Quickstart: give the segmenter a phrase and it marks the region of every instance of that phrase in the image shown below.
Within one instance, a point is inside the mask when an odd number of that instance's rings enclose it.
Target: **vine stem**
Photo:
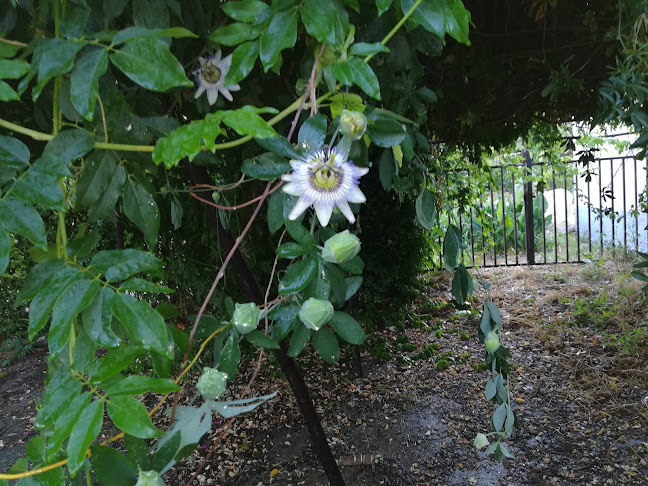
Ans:
[[[191,187],[188,193],[195,199],[208,205],[215,207],[219,209],[228,210],[236,210],[250,205],[264,198],[263,194],[250,200],[235,206],[224,206],[208,200],[201,197],[197,194],[192,191],[193,188],[203,186],[210,187],[205,184],[200,184]],[[269,195],[273,193],[277,190],[283,185],[283,181],[279,181],[279,183],[270,190],[268,194]]]

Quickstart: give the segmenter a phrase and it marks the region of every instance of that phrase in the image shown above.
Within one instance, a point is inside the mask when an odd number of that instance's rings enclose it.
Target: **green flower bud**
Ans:
[[[497,333],[493,331],[488,333],[485,339],[485,346],[488,353],[494,353],[498,349],[500,345],[499,341],[499,337]]]
[[[196,386],[198,390],[205,399],[215,399],[221,396],[225,392],[226,388],[228,375],[213,368],[205,367],[203,373],[200,377]]]
[[[236,303],[235,310],[233,314],[233,319],[232,319],[237,331],[241,334],[245,334],[257,328],[261,313],[260,309],[253,303],[240,304]]]
[[[164,486],[164,483],[162,479],[159,475],[157,471],[152,470],[148,471],[140,471],[138,477],[137,481],[136,486]]]
[[[489,445],[490,445],[490,443],[487,437],[482,433],[478,433],[474,440],[473,444],[475,448],[480,449]]]
[[[329,301],[315,298],[310,298],[304,302],[299,312],[299,316],[304,325],[308,328],[317,331],[325,324],[330,321],[334,313],[334,309],[332,305]]]
[[[322,253],[322,257],[324,261],[332,263],[343,263],[355,257],[360,252],[360,241],[358,237],[346,231],[337,234],[328,239],[325,243]]]
[[[366,116],[359,112],[343,109],[340,119],[340,131],[342,135],[347,136],[354,140],[358,140],[363,137],[367,127],[367,120]]]

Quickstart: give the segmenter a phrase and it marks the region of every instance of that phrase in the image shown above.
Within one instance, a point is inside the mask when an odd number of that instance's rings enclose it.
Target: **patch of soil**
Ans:
[[[497,303],[505,319],[501,343],[510,349],[515,370],[510,375],[511,398],[519,423],[507,445],[516,458],[497,463],[471,445],[476,433],[489,431],[494,406],[483,397],[489,373],[478,370],[485,354],[476,336],[477,312],[459,311],[448,305],[450,283],[447,277],[429,278],[417,304],[407,311],[406,322],[419,324],[401,330],[389,325],[381,333],[395,361],[380,364],[364,352],[362,358],[364,377],[354,377],[351,364],[352,349],[344,348],[342,362],[329,366],[310,354],[298,359],[333,451],[340,459],[342,473],[348,485],[422,486],[427,485],[471,485],[484,486],[648,484],[648,377],[646,344],[628,348],[624,354],[610,344],[611,334],[621,335],[631,317],[636,326],[646,322],[646,303],[637,297],[638,285],[628,279],[626,266],[555,266],[482,271],[480,276],[492,284],[490,297]],[[213,440],[222,439],[212,458],[191,484],[230,486],[325,486],[328,482],[310,447],[307,431],[288,386],[273,360],[266,357],[249,396],[259,396],[278,390],[278,396],[248,415],[237,417],[232,427],[223,434],[224,421],[214,418],[215,427],[194,452],[165,475],[166,485],[184,485],[200,465]],[[0,379],[0,464],[5,471],[13,461],[7,453],[22,446],[35,413],[26,391],[43,382],[43,355],[30,355],[30,364],[17,364]],[[254,360],[250,357],[244,360],[241,380],[230,387],[228,398],[237,398],[253,372]],[[418,351],[437,342],[437,352],[429,359],[411,360]],[[396,339],[405,334],[417,350],[400,352]],[[5,424],[15,422],[12,416],[25,418],[7,440]],[[450,367],[439,372],[435,361],[444,352]],[[601,312],[580,312],[594,307],[615,310],[600,321]],[[485,295],[476,295],[476,309]],[[609,298],[602,306],[601,295],[605,292]],[[30,386],[17,385],[31,377]],[[189,389],[182,395],[189,398],[195,394]]]

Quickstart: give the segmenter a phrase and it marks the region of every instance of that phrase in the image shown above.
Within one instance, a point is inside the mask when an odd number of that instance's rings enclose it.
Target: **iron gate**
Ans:
[[[527,152],[524,163],[495,165],[490,167],[492,177],[478,207],[471,207],[467,213],[456,213],[454,218],[463,236],[465,247],[462,251],[463,262],[467,267],[476,265],[484,267],[576,263],[603,256],[604,250],[618,248],[634,252],[648,252],[648,225],[647,214],[638,210],[646,184],[646,163],[627,156],[594,159],[585,162],[576,160],[564,164],[562,172],[557,174],[553,165],[542,162],[533,162]],[[452,171],[469,178],[469,170],[457,169]]]

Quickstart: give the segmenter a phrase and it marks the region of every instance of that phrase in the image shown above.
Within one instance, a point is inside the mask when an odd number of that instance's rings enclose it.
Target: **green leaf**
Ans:
[[[134,437],[128,434],[125,434],[124,439],[124,444],[128,453],[129,458],[133,460],[139,470],[149,470],[149,452],[147,443],[142,439]]]
[[[31,269],[23,286],[19,292],[14,305],[17,306],[22,304],[33,298],[38,293],[45,283],[47,279],[66,266],[65,260],[61,259],[59,260],[50,260],[36,265]]]
[[[36,47],[33,57],[39,59],[38,68],[38,82],[32,92],[33,99],[36,100],[49,80],[56,76],[64,75],[72,69],[77,52],[84,46],[84,42],[78,41],[71,41],[58,38],[50,38],[45,40]]]
[[[283,211],[284,199],[284,192],[279,191],[272,194],[269,199],[268,204],[267,215],[268,227],[271,234],[274,234],[284,223]]]
[[[104,286],[91,304],[87,309],[83,311],[82,318],[83,326],[90,339],[99,345],[110,348],[118,346],[120,342],[119,338],[114,332],[111,327],[112,319],[112,310],[110,305],[110,301],[114,295],[114,290]]]
[[[332,45],[339,45],[343,43],[344,39],[344,30],[333,1],[306,0],[300,8],[301,17],[306,31],[320,42],[326,43]]]
[[[27,443],[26,446],[26,457],[32,462],[39,462],[45,460],[45,454],[46,438],[42,435],[32,437]]]
[[[235,130],[239,135],[250,135],[258,139],[269,138],[279,136],[276,132],[264,119],[259,116],[259,113],[277,113],[275,109],[267,108],[262,110],[249,105],[247,105],[236,110],[226,111],[219,111],[214,115],[221,116],[224,124]]]
[[[364,57],[371,55],[374,55],[381,52],[386,53],[390,53],[390,49],[378,42],[374,43],[369,43],[359,42],[351,45],[349,51],[349,55],[353,56]]]
[[[174,293],[174,290],[168,287],[156,284],[152,282],[139,278],[132,278],[122,283],[119,288],[120,291],[133,291],[153,293]]]
[[[300,223],[296,221],[289,221],[291,220],[285,222],[286,228],[291,237],[296,241],[305,247],[311,249],[315,249],[315,241],[313,235]]]
[[[317,114],[307,119],[300,128],[298,135],[298,147],[304,152],[309,152],[322,149],[326,138],[327,126],[327,121],[325,116],[321,114]]]
[[[118,51],[110,55],[111,62],[133,81],[144,88],[154,91],[163,92],[174,87],[192,87],[193,83],[187,78],[181,64],[170,52],[167,46],[162,40],[152,37],[146,37],[137,39],[127,44]]]
[[[48,344],[51,356],[54,357],[62,350],[68,341],[71,327],[76,316],[91,304],[99,291],[99,282],[95,280],[79,280],[69,285],[61,294],[54,305],[48,339]]]
[[[216,29],[209,35],[209,40],[214,43],[229,46],[233,46],[238,45],[246,41],[256,40],[262,32],[261,26],[258,26],[247,23],[240,23],[236,22]]]
[[[59,453],[64,442],[70,435],[82,412],[90,403],[92,399],[92,394],[88,392],[82,392],[81,394],[72,399],[56,421],[52,434],[49,438],[47,444],[47,454],[49,460],[55,455]]]
[[[363,281],[363,278],[359,276],[355,276],[351,277],[346,277],[346,285],[347,289],[345,297],[345,301],[347,301],[353,297],[359,289]]]
[[[68,463],[67,467],[73,477],[83,465],[86,457],[86,452],[89,446],[100,433],[103,422],[103,415],[104,411],[103,402],[99,400],[94,400],[89,405],[84,408],[72,430],[68,443],[67,450]]]
[[[281,244],[275,251],[279,259],[284,258],[291,259],[311,253],[314,250],[304,247],[297,243],[291,242]]]
[[[29,72],[30,68],[30,64],[24,61],[18,60],[14,60],[0,59],[0,79],[17,79]]]
[[[16,92],[10,85],[0,80],[0,101],[12,101],[19,100],[20,96]]]
[[[294,149],[292,144],[284,137],[278,136],[262,139],[256,139],[256,142],[265,149],[289,159],[301,159],[301,155]]]
[[[138,400],[131,396],[120,396],[111,397],[107,405],[107,412],[116,427],[132,436],[144,439],[147,438],[152,438],[163,435],[152,423],[145,406]]]
[[[106,389],[106,394],[110,396],[121,395],[139,395],[148,392],[152,392],[162,394],[168,394],[182,389],[170,379],[155,378],[144,376],[130,375],[116,384]]]
[[[238,372],[238,367],[241,357],[238,339],[238,335],[234,329],[229,335],[220,355],[218,369],[223,372],[227,373],[229,380],[233,380]]]
[[[131,486],[137,484],[138,474],[138,469],[135,463],[122,452],[110,447],[98,445],[91,446],[93,472],[103,486]]]
[[[471,45],[468,37],[471,18],[470,12],[466,10],[463,4],[460,0],[428,0],[422,2],[414,12],[410,19],[418,23],[426,30],[436,35],[445,43],[445,34],[449,35],[459,42],[467,45]],[[402,0],[401,5],[403,13],[407,13],[413,6],[416,0]]]
[[[0,43],[0,58],[11,58],[15,56],[15,55],[21,47],[19,45],[15,45],[6,43]]]
[[[165,325],[164,320],[160,314],[152,308],[148,302],[144,301],[139,301],[125,294],[117,294],[111,301],[112,310],[115,316],[122,324],[134,342],[141,345],[144,349],[151,350],[170,359],[173,359],[173,352],[169,348],[169,339]]]
[[[265,31],[261,36],[260,41],[260,58],[264,67],[264,72],[266,72],[278,62],[282,50],[288,48],[292,48],[295,44],[297,37],[297,13],[296,9],[291,8],[273,14]]]
[[[457,267],[458,261],[457,263],[459,248],[459,240],[457,237],[457,233],[453,229],[451,224],[446,231],[443,246],[443,259],[446,270],[452,271]]]
[[[123,198],[124,208],[124,213],[144,234],[144,238],[146,242],[151,248],[155,248],[157,244],[160,221],[160,213],[157,204],[151,194],[140,184],[129,178],[126,182]]]
[[[72,240],[67,243],[67,251],[69,256],[79,258],[86,258],[94,249],[98,243],[99,235],[99,231],[93,231],[83,235],[78,235]]]
[[[94,49],[83,52],[79,58],[71,75],[70,94],[70,98],[72,103],[78,112],[88,121],[92,121],[94,115],[96,102],[98,94],[98,82],[100,77],[106,72],[108,61],[108,51],[103,48],[94,48]]]
[[[113,209],[118,199],[126,179],[126,173],[123,167],[118,164],[119,159],[113,151],[97,150],[86,159],[76,187],[76,203],[82,208],[86,208],[90,210],[89,222],[94,222],[107,216]]]
[[[13,241],[5,231],[0,230],[0,275],[4,274],[7,268],[9,260],[9,256]]]
[[[44,156],[39,159],[30,167],[25,175],[14,183],[13,192],[16,196],[26,202],[34,204],[40,204],[50,209],[62,211],[65,209],[64,202],[64,194],[59,182],[62,177],[56,166],[58,165],[64,169],[65,176],[71,175],[66,166],[61,164],[57,164],[58,161],[51,156]]]
[[[328,327],[324,326],[317,331],[312,333],[312,342],[315,350],[325,362],[330,363],[338,362],[340,351],[338,342],[336,336],[330,331]]]
[[[74,282],[82,278],[82,274],[76,268],[68,267],[64,267],[49,278],[45,283],[44,287],[36,294],[29,307],[29,317],[28,336],[31,341],[35,336],[46,324],[48,320],[50,312],[56,301],[66,288]]]
[[[435,103],[438,99],[436,93],[432,90],[426,87],[422,87],[418,89],[417,88],[416,93],[417,95],[422,98],[426,101],[431,103]]]
[[[104,381],[123,370],[130,365],[135,358],[143,352],[142,348],[135,346],[128,346],[119,348],[100,358],[96,361],[89,372],[89,381],[96,384]]]
[[[269,11],[268,5],[258,0],[243,0],[239,1],[231,1],[224,4],[221,7],[225,13],[227,15],[231,18],[240,22],[248,22],[253,23],[264,13]]]
[[[108,282],[123,280],[137,273],[146,272],[157,276],[161,276],[163,263],[161,260],[150,253],[145,251],[132,249],[126,249],[122,250],[105,250],[98,253],[93,257],[90,263],[90,267],[104,275]]]
[[[50,365],[50,371],[48,375],[49,380],[46,388],[41,400],[41,407],[38,412],[35,424],[35,428],[49,429],[68,407],[72,397],[76,397],[80,392],[83,385],[71,375],[69,369],[65,369],[57,368],[56,365]]]
[[[302,352],[306,345],[309,341],[311,337],[311,330],[307,328],[299,322],[296,327],[296,328],[291,337],[289,348],[287,353],[289,357],[296,357]]]
[[[385,12],[389,9],[393,1],[394,0],[376,0],[376,6],[378,10],[378,16],[380,17]]]
[[[393,119],[381,118],[368,126],[367,131],[367,135],[370,137],[372,142],[381,147],[389,148],[398,145],[405,139],[406,133],[405,127],[400,123]]]
[[[360,257],[357,256],[347,262],[343,262],[338,265],[343,269],[348,272],[357,275],[361,275],[364,268],[364,263]]]
[[[364,60],[354,57],[346,61],[338,63],[332,65],[332,72],[336,79],[345,86],[357,86],[368,95],[378,100],[381,100],[380,88],[378,79],[370,66]]]
[[[244,335],[245,339],[256,346],[267,349],[279,349],[279,345],[276,341],[269,337],[263,332],[259,330],[254,330]]]
[[[391,150],[384,150],[382,155],[379,161],[379,177],[381,184],[385,191],[389,191],[393,187],[394,169],[394,159],[393,154]]]
[[[305,288],[315,276],[318,266],[317,261],[314,257],[310,257],[295,263],[290,267],[279,283],[278,291],[279,295],[286,295],[299,292]]]
[[[341,339],[351,344],[358,345],[363,344],[366,339],[366,334],[360,325],[353,317],[346,313],[338,311],[336,311],[330,322],[330,324]]]
[[[162,442],[162,440],[166,439],[168,435],[163,439],[158,442],[158,448],[153,457],[151,463],[152,470],[161,471],[168,465],[174,463],[174,458],[180,447],[182,440],[182,435],[183,429],[179,429],[171,435],[166,441]]]
[[[502,324],[503,324],[501,315],[498,308],[497,308],[496,304],[491,301],[486,301],[485,304],[488,310],[490,315],[490,319],[496,324],[494,330],[501,328]]]
[[[133,21],[136,26],[139,26],[154,29],[168,27],[170,23],[169,12],[165,0],[133,0],[132,3],[133,17]]]
[[[326,278],[329,280],[330,290],[332,291],[331,302],[335,307],[340,308],[344,305],[347,290],[346,285],[346,281],[344,275],[337,265],[326,263],[324,265]]]
[[[422,227],[430,231],[433,227],[436,219],[436,203],[433,194],[426,188],[424,188],[416,199],[416,212],[417,218]]]
[[[292,304],[290,305],[286,305],[272,311],[269,317],[274,321],[272,332],[273,339],[278,342],[284,339],[298,322],[298,315],[300,308],[296,305]]]
[[[225,85],[235,84],[247,77],[252,70],[259,55],[259,40],[254,40],[256,41],[245,42],[238,46],[232,53],[231,64],[230,68],[226,75],[225,81]]]
[[[461,262],[455,271],[452,283],[451,293],[459,304],[464,304],[471,292],[472,283],[471,285],[472,278],[462,262]]]
[[[31,206],[22,201],[11,196],[7,196],[4,200],[0,200],[0,225],[10,232],[16,234],[26,237],[29,241],[39,248],[45,250],[47,244],[44,224],[38,212]]]
[[[190,161],[199,153],[203,144],[213,152],[215,149],[215,139],[221,132],[220,127],[221,117],[208,116],[205,120],[199,120],[177,128],[170,133],[165,137],[159,139],[156,144],[153,153],[153,161],[158,165],[163,163],[167,169],[174,168],[182,158],[188,157]]]
[[[62,131],[55,137],[47,143],[43,151],[42,158],[48,156],[52,158],[58,159],[60,163],[67,165],[80,158],[92,150],[94,143],[93,139],[86,131],[79,129],[72,129]]]
[[[643,273],[639,271],[632,271],[631,274],[631,276],[638,280],[648,282],[648,276],[647,276]]]
[[[499,432],[502,428],[506,419],[507,413],[507,403],[503,403],[495,410],[493,417],[493,424],[495,431]]]
[[[0,135],[0,165],[4,166],[8,168],[17,170],[24,169],[28,165],[30,158],[30,152],[27,146],[19,140],[15,138]]]

